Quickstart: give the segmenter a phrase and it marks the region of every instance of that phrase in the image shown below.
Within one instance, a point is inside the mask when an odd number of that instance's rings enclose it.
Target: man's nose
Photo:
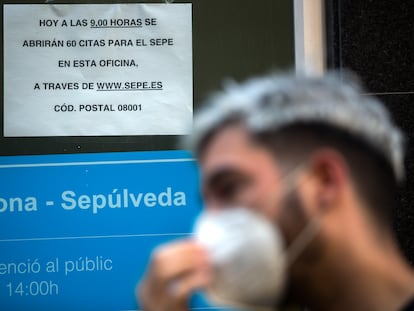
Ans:
[[[219,203],[220,202],[209,202],[205,205],[205,209],[209,211],[216,211],[221,209],[222,208]]]

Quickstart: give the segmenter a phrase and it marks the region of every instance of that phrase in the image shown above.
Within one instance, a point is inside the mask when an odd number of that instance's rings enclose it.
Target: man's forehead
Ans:
[[[218,173],[242,170],[253,171],[265,166],[267,167],[275,165],[274,158],[268,149],[259,144],[254,141],[248,131],[242,125],[231,125],[221,130],[214,136],[206,147],[199,161],[201,168],[203,177],[208,177]]]
[[[242,159],[250,153],[254,152],[258,146],[255,146],[248,131],[242,125],[230,125],[221,129],[211,138],[200,156],[199,161],[202,167],[203,168],[207,168],[216,162],[236,161],[236,159]]]

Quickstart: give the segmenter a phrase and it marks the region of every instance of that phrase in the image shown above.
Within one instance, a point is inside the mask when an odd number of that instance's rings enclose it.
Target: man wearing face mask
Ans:
[[[147,272],[139,287],[139,301],[144,311],[182,311],[188,309],[188,299],[195,290],[203,289],[212,300],[228,305],[259,309],[298,305],[310,310],[414,311],[414,273],[400,253],[391,229],[391,210],[396,208],[395,199],[398,184],[404,180],[402,135],[393,123],[384,107],[374,98],[360,95],[363,91],[355,81],[342,82],[331,73],[322,78],[310,78],[287,75],[275,75],[251,80],[241,85],[232,85],[212,98],[196,118],[194,132],[189,142],[200,164],[206,211],[197,222],[194,239],[174,242],[159,248],[153,255]]]

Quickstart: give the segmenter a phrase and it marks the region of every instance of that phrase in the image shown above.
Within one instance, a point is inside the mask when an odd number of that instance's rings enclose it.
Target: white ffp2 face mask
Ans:
[[[213,302],[240,307],[245,306],[266,307],[275,306],[283,292],[286,278],[286,258],[281,235],[271,223],[256,213],[245,208],[229,208],[223,210],[203,213],[196,222],[195,231],[195,238],[208,252],[213,266],[214,274],[212,283],[207,289],[207,295]]]
[[[319,217],[313,218],[286,250],[282,235],[277,226],[248,208],[230,208],[216,211],[208,211],[201,214],[196,223],[194,232],[196,240],[206,249],[209,254],[214,273],[212,282],[207,289],[207,295],[213,302],[238,307],[247,307],[255,309],[264,308],[274,308],[280,301],[284,293],[287,281],[287,269],[298,257],[319,231]]]

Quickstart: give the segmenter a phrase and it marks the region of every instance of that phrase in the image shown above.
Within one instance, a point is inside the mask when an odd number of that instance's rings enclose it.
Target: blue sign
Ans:
[[[187,151],[163,151],[159,152],[142,152],[33,156],[0,157],[0,310],[136,310],[135,285],[141,277],[154,247],[169,240],[189,236],[194,218],[201,210],[201,200],[199,195],[197,165]],[[194,309],[208,308],[201,298],[191,302]]]

